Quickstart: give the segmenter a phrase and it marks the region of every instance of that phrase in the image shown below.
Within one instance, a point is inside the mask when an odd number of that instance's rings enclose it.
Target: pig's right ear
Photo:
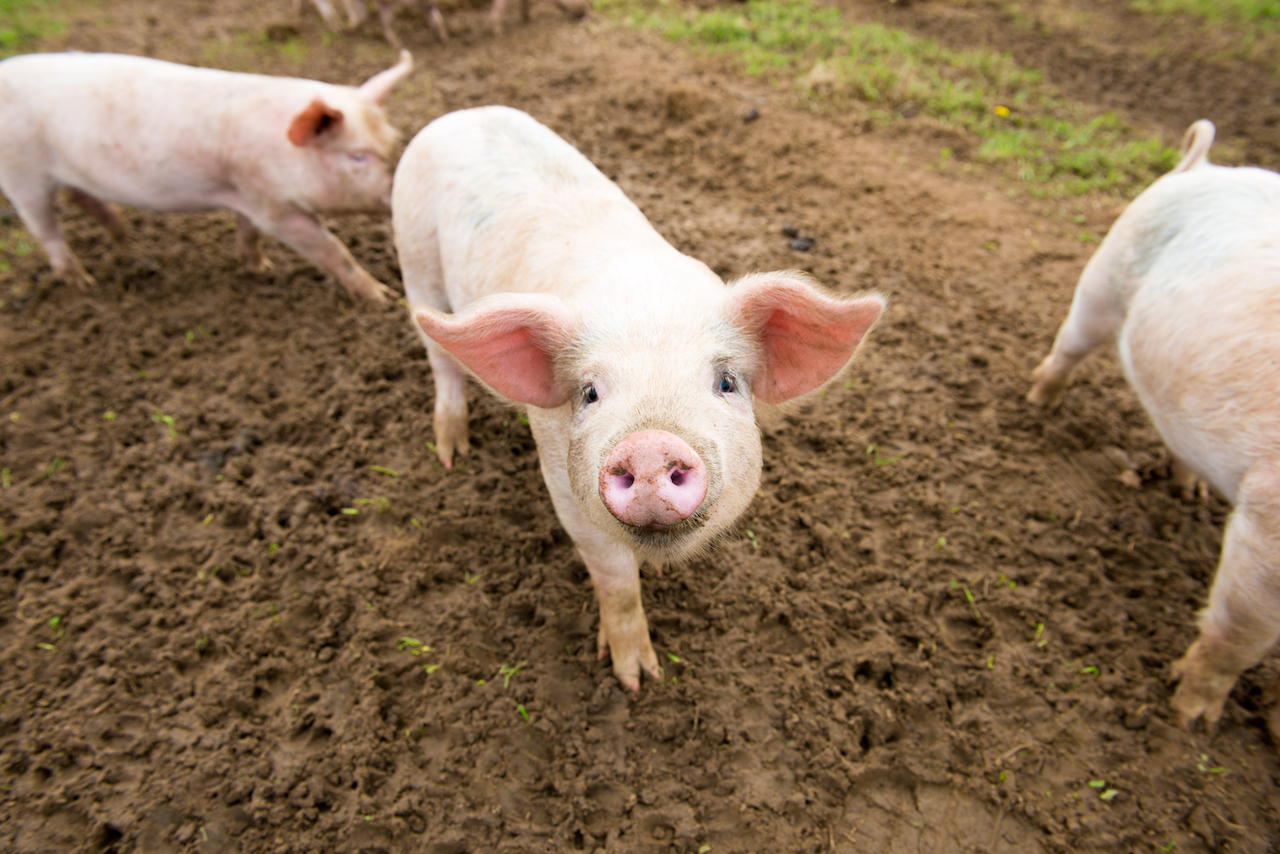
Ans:
[[[328,106],[319,98],[315,98],[305,109],[294,117],[288,131],[288,138],[296,147],[316,144],[326,134],[331,133],[343,122],[343,113],[335,108]]]
[[[415,307],[415,319],[427,335],[496,392],[514,401],[542,408],[554,408],[562,405],[570,399],[556,379],[555,356],[564,349],[576,324],[573,315],[561,300],[545,295],[513,294],[484,301],[461,314],[453,315],[420,306]]]

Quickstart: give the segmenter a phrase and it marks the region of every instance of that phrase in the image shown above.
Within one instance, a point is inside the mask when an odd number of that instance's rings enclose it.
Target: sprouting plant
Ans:
[[[746,535],[752,544],[753,549],[758,550],[760,546],[759,540],[751,527],[749,527],[744,530]]]
[[[464,569],[464,579],[466,584],[471,585],[478,581],[481,576],[481,573],[472,573],[469,571]]]
[[[412,655],[418,656],[423,652],[427,652],[431,651],[431,647],[414,638],[406,636],[402,636],[397,643],[397,651],[410,651]]]
[[[384,497],[377,497],[375,498],[361,498],[355,499],[353,503],[357,505],[372,507],[377,513],[382,513],[390,508],[390,500]]]
[[[174,419],[170,416],[164,414],[157,410],[152,415],[153,422],[158,423],[163,423],[168,429],[170,442],[177,437],[177,432]]]
[[[356,508],[352,507],[341,508],[340,513],[347,515],[358,515],[360,511]]]
[[[426,673],[429,674],[434,673],[442,665],[431,663],[424,663],[422,666]]]
[[[529,715],[522,704],[518,704],[516,708],[521,717],[525,720],[526,724],[530,720]]]
[[[510,666],[506,664],[501,665],[497,674],[503,677],[503,685],[504,689],[508,688],[511,680],[517,674],[522,671],[527,662],[522,660],[514,666]]]
[[[369,468],[378,473],[394,478],[399,477],[399,473],[389,468],[378,465],[370,465]]]
[[[195,650],[198,652],[202,651],[208,647],[210,643],[210,638],[206,635],[202,635],[196,639],[194,646]]]
[[[900,460],[907,456],[906,452],[893,457],[883,457],[880,450],[876,444],[870,444],[866,450],[866,454],[873,456],[876,466],[878,467],[891,464]]]
[[[11,472],[9,468],[0,469],[0,487],[8,490],[11,486]]]
[[[115,412],[111,410],[107,410],[103,416],[104,420],[111,422],[115,420],[117,416]]]
[[[61,625],[63,620],[61,616],[55,615],[46,621],[48,626],[56,632],[52,643],[44,642],[37,643],[38,648],[56,652],[56,644],[64,637],[65,633]]]
[[[271,543],[268,547],[268,555],[273,555],[281,547],[279,543]]]
[[[47,478],[64,468],[68,461],[65,457],[56,457],[46,465],[45,471],[40,475],[39,479]]]

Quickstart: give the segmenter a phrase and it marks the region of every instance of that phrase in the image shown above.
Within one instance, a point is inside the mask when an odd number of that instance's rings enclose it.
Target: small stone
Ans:
[[[752,106],[743,116],[744,123],[750,123],[760,119],[760,113],[758,109]]]
[[[815,239],[807,237],[801,238],[794,238],[788,241],[789,248],[798,251],[804,252],[810,250],[816,243]]]

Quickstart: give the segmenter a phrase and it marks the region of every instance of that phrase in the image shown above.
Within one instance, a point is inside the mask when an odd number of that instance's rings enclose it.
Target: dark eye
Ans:
[[[596,402],[600,399],[596,388],[594,384],[588,383],[582,388],[582,399],[585,404],[591,404]]]
[[[736,382],[733,377],[729,375],[725,375],[720,380],[718,386],[718,391],[722,394],[730,394],[736,392],[737,389]]]

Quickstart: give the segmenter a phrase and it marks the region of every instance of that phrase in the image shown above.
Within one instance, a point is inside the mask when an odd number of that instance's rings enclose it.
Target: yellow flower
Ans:
[[[1008,117],[1010,114],[1010,110],[1006,107],[1002,105],[998,105],[994,107],[994,112],[998,115],[1002,117]]]

